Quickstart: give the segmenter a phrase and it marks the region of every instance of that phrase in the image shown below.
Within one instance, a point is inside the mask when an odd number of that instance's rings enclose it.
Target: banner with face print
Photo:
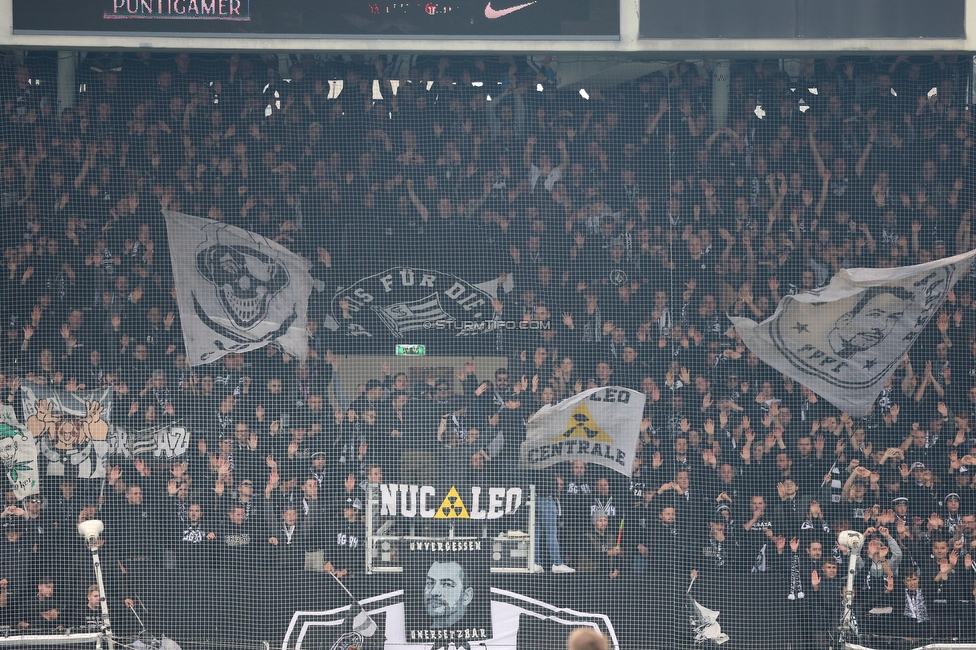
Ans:
[[[588,627],[604,635],[607,639],[610,650],[619,650],[621,646],[618,636],[621,620],[614,621],[605,612],[606,602],[587,588],[585,575],[577,582],[556,590],[538,584],[538,589],[525,589],[531,586],[522,580],[517,590],[498,586],[485,587],[490,602],[493,637],[485,641],[425,641],[411,640],[409,627],[405,617],[413,594],[395,588],[382,578],[371,575],[356,592],[359,602],[328,610],[298,611],[294,613],[281,643],[281,650],[310,650],[314,648],[330,648],[334,650],[352,650],[360,648],[372,648],[376,650],[428,650],[468,648],[472,650],[534,650],[545,646],[541,641],[564,638],[577,627]],[[378,627],[369,638],[355,630],[356,613],[364,609]],[[633,621],[637,638],[647,639],[646,618]]]
[[[219,222],[164,210],[174,278],[187,356],[193,366],[212,362],[231,352],[241,353],[276,343],[287,353],[304,362],[307,352],[306,315],[312,283],[308,262],[277,243],[257,234]]]
[[[519,588],[485,586],[486,595],[489,600],[493,637],[483,641],[424,641],[411,639],[411,629],[404,617],[414,596],[403,589],[385,590],[383,579],[367,580],[356,596],[361,601],[322,611],[312,606],[294,613],[280,645],[281,650],[305,650],[327,648],[334,650],[352,650],[356,648],[372,648],[378,650],[427,650],[468,648],[472,650],[537,650],[541,647],[540,640],[563,639],[575,628],[588,627],[603,634],[607,639],[610,650],[619,650],[622,645],[614,621],[605,613],[607,601],[585,585],[586,575],[579,578],[579,588],[574,584],[555,591],[543,583],[533,586],[531,581],[519,581]],[[355,630],[356,613],[363,608],[378,627],[368,639]],[[641,626],[641,639],[646,639],[646,626]]]
[[[940,308],[955,283],[968,272],[976,252],[970,252],[918,265],[891,269],[846,269],[834,276],[827,287],[783,298],[774,314],[760,324],[747,318],[729,317],[747,347],[766,363],[813,390],[840,409],[855,417],[865,416],[889,378],[894,374],[902,358]]]
[[[489,573],[486,553],[490,544],[487,540],[458,538],[447,538],[440,540],[416,540],[409,543],[405,577],[406,619],[406,642],[432,644],[433,648],[469,646],[493,638],[489,590]]]
[[[21,405],[26,427],[36,442],[39,455],[45,459],[45,475],[84,479],[105,477],[105,458],[112,449],[114,442],[111,438],[111,415],[113,403],[113,392],[111,388],[96,391],[72,392],[24,382],[20,387]]]

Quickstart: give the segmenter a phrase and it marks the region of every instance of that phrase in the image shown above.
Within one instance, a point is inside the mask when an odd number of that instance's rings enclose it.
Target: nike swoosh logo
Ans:
[[[530,6],[536,3],[539,0],[534,0],[533,2],[517,5],[499,10],[493,9],[490,2],[486,5],[485,12],[485,17],[488,19],[496,19],[512,13],[519,10]]]

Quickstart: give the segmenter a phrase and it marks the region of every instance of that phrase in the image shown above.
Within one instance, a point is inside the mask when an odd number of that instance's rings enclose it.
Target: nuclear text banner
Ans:
[[[381,517],[416,517],[436,519],[472,519],[477,520],[496,519],[515,514],[522,504],[523,489],[519,487],[464,486],[459,483],[446,489],[428,485],[380,484]]]

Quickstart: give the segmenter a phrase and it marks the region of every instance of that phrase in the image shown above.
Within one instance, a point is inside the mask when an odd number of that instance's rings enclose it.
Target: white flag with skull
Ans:
[[[307,352],[306,313],[312,282],[307,261],[279,244],[264,237],[224,223],[164,210],[181,323],[188,359],[193,366],[211,362],[229,353],[253,350],[274,342],[285,352],[304,362]]]
[[[939,309],[956,282],[968,272],[976,251],[909,267],[868,269],[845,269],[834,276],[826,287],[783,298],[774,314],[761,323],[740,317],[729,317],[746,346],[764,362],[814,391],[838,408],[858,418],[866,415],[887,381],[895,372],[904,355]]]

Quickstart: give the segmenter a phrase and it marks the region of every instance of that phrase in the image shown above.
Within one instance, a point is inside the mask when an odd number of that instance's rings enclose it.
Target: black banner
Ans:
[[[323,0],[319,2],[304,0],[75,0],[13,0],[13,32],[67,32],[129,34],[252,36],[300,37],[377,35],[473,38],[488,37],[521,38],[556,37],[617,37],[619,33],[619,0],[518,0],[461,0],[455,4],[433,0],[409,3],[387,2],[380,0]]]
[[[487,552],[489,540],[452,538],[443,540],[410,540],[408,547],[406,582],[405,638],[410,643],[434,642],[435,647],[486,641],[493,638],[489,589]]]
[[[368,339],[386,337],[405,342],[427,342],[427,336],[465,338],[493,331],[504,326],[496,321],[491,300],[496,297],[498,288],[496,280],[475,284],[451,274],[426,269],[398,267],[362,279],[339,292],[333,298],[331,319],[327,320],[326,327],[341,334]]]
[[[830,39],[835,38],[965,38],[965,0],[645,0],[641,0],[640,37],[673,39],[738,38]]]

